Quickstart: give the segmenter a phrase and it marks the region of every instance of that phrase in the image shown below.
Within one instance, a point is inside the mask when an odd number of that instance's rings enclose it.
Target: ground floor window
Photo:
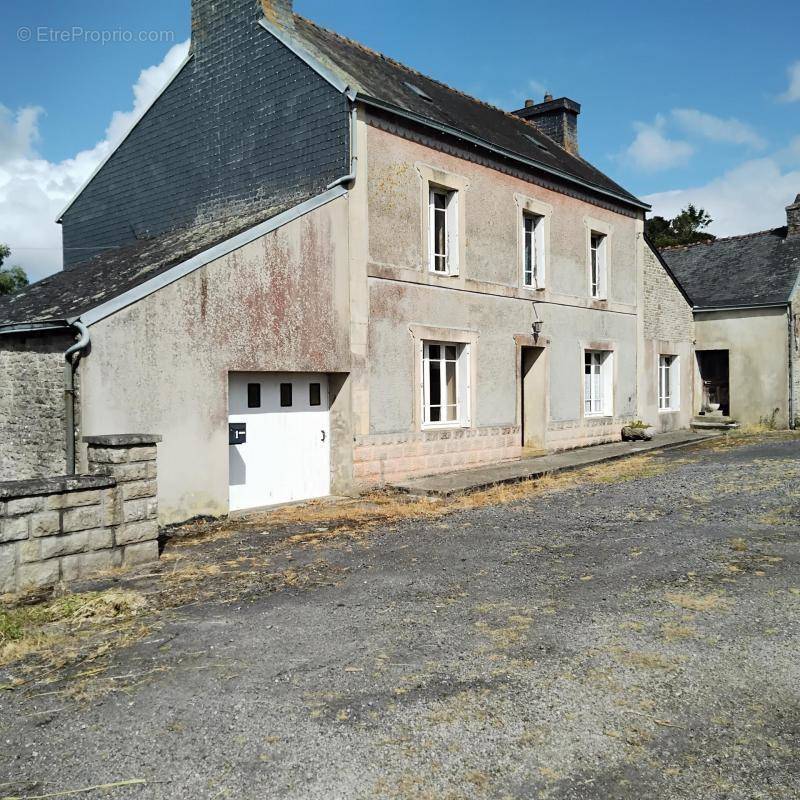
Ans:
[[[584,354],[584,416],[608,416],[613,415],[613,376],[612,361],[613,355],[611,351],[586,350]]]
[[[659,362],[659,411],[665,411],[678,410],[680,394],[679,387],[679,380],[678,357],[674,355],[660,355]]]
[[[468,345],[443,342],[423,342],[423,425],[428,426],[453,426],[467,424],[467,415]]]

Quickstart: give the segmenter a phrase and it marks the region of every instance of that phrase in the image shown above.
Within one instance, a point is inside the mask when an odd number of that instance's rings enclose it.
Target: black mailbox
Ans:
[[[235,445],[244,444],[246,441],[246,423],[229,423],[229,445]]]

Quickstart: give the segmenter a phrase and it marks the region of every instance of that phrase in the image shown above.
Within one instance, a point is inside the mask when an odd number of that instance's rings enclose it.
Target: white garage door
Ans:
[[[328,383],[326,375],[295,373],[230,373],[229,379],[229,504],[232,511],[324,496],[330,494],[330,436]]]

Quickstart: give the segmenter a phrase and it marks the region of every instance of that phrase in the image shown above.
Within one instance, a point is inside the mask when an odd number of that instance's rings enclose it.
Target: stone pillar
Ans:
[[[107,518],[104,523],[113,529],[115,546],[122,549],[122,566],[130,566],[158,559],[157,486],[157,453],[156,446],[162,437],[158,435],[134,434],[124,435],[86,436],[82,439],[88,446],[87,456],[89,472],[96,475],[106,475],[114,478],[117,484],[113,502],[106,510]]]

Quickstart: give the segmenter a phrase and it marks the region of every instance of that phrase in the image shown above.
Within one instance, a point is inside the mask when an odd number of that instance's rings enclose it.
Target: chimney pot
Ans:
[[[787,223],[787,236],[800,236],[800,193],[795,198],[794,202],[786,207]]]
[[[535,105],[534,100],[530,99],[526,99],[524,104],[526,108],[529,108],[534,106]]]
[[[544,102],[550,102],[553,100],[553,96],[550,92],[546,92],[544,96]]]

